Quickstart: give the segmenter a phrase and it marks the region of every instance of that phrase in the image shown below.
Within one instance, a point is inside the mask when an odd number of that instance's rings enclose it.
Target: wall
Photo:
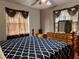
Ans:
[[[42,20],[40,20],[42,31],[43,29],[43,33],[46,33],[50,31],[53,31],[52,27],[53,28],[54,28],[53,25],[50,24],[54,24],[53,23],[52,19],[53,20],[52,18],[53,14],[52,16],[53,11],[52,13],[51,9],[46,9],[48,10],[41,10],[40,15],[40,19]],[[50,29],[50,27],[51,27],[51,28]]]
[[[57,10],[70,7],[74,6],[78,4],[79,4],[79,0],[76,0],[72,1],[68,3],[63,4],[56,7],[43,10],[40,11],[41,19],[41,28],[43,29],[43,33],[46,33],[50,31],[50,32],[54,32],[54,23],[53,14],[53,10]]]
[[[35,29],[35,33],[39,32],[38,31],[39,28],[40,30],[40,10],[35,9],[25,6],[19,4],[6,2],[4,1],[0,1],[0,40],[6,40],[6,18],[5,11],[5,7],[8,7],[13,9],[22,10],[29,11],[29,26],[30,26],[29,30],[30,28],[29,32],[31,33],[33,27]]]

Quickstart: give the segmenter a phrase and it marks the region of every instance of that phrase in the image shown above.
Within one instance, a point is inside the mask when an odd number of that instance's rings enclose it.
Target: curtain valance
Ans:
[[[68,8],[66,8],[59,10],[55,10],[54,13],[55,17],[59,17],[59,16],[61,12],[61,11],[66,10],[68,11],[69,15],[74,16],[77,12],[78,10],[79,12],[79,5],[76,5],[76,6]]]
[[[77,13],[77,7],[73,7],[71,8],[70,8],[67,10],[70,15],[73,16]]]
[[[15,16],[17,12],[20,12],[24,18],[27,18],[28,17],[28,13],[30,12],[26,11],[20,10],[11,9],[6,7],[5,10],[7,12],[8,16],[13,17]]]
[[[29,17],[28,16],[28,12],[24,11],[21,11],[22,16],[25,18]]]
[[[59,16],[61,12],[62,11],[57,10],[59,11],[54,11],[54,13],[55,17],[59,17]]]
[[[16,11],[12,9],[6,8],[6,10],[7,14],[11,17],[14,17],[16,15]]]

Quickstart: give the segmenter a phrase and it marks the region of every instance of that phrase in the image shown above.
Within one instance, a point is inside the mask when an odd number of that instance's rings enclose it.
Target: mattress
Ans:
[[[4,55],[5,55],[7,59],[68,59],[69,55],[70,57],[70,52],[71,50],[69,46],[70,45],[68,45],[62,41],[60,41],[49,39],[51,40],[44,38],[46,39],[42,38],[39,38],[31,36],[26,36],[24,37],[23,37],[12,39],[5,41],[1,41],[0,44],[4,53]]]

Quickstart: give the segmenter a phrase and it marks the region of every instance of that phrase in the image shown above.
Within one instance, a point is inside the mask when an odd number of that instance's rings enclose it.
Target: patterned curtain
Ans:
[[[70,8],[68,9],[68,13],[72,16],[74,16],[77,12],[77,8],[75,7]]]
[[[28,18],[23,17],[23,16],[20,12],[19,23],[19,28],[20,34],[27,33],[28,33],[28,27],[29,21],[28,23]]]
[[[24,11],[21,12],[21,13],[24,18],[27,18],[28,16],[28,12]]]
[[[78,20],[79,16],[79,5],[76,5],[76,6],[69,8],[67,8],[59,10],[54,11],[54,15],[55,25],[55,32],[59,31],[57,30],[58,28],[58,22],[61,20],[72,20],[72,31],[77,32],[77,30],[79,19]]]
[[[77,31],[79,34],[79,5],[77,5],[78,11],[78,22]]]
[[[59,17],[59,16],[61,12],[60,10],[58,11],[54,11],[54,13],[55,17]]]
[[[15,13],[17,14],[13,17],[11,17],[6,14],[6,20],[7,24],[6,22],[7,26],[7,28],[6,26],[7,30],[7,35],[18,35],[19,33],[19,23],[18,25],[19,21],[19,13]]]
[[[59,21],[71,20],[71,17],[67,11],[68,10],[62,10],[59,16],[60,17],[55,17],[55,32],[59,32],[58,27],[59,29]],[[60,28],[62,31],[63,33],[63,30],[64,29]],[[62,27],[65,25],[61,24],[64,25],[60,27]]]
[[[29,30],[28,26],[29,22],[28,21],[28,12],[25,11],[15,10],[7,8],[6,9],[6,21],[7,25],[6,30],[7,35],[16,35],[28,33],[28,28]]]
[[[71,8],[68,8],[67,10],[68,12],[71,17],[72,23],[72,32],[75,31],[73,32],[77,32],[77,28],[78,24],[77,26],[78,20],[78,8],[79,7],[75,6]]]
[[[16,11],[12,9],[6,8],[5,9],[6,13],[7,11],[8,16],[13,17],[16,15]]]

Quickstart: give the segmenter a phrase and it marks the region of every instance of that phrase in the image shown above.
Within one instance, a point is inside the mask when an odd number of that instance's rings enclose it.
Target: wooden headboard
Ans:
[[[67,45],[70,45],[72,49],[71,56],[69,59],[74,59],[74,35],[75,37],[74,32],[72,33],[58,33],[48,32],[47,34],[47,38],[55,40],[57,40],[61,41],[61,40],[67,43],[69,44]]]

